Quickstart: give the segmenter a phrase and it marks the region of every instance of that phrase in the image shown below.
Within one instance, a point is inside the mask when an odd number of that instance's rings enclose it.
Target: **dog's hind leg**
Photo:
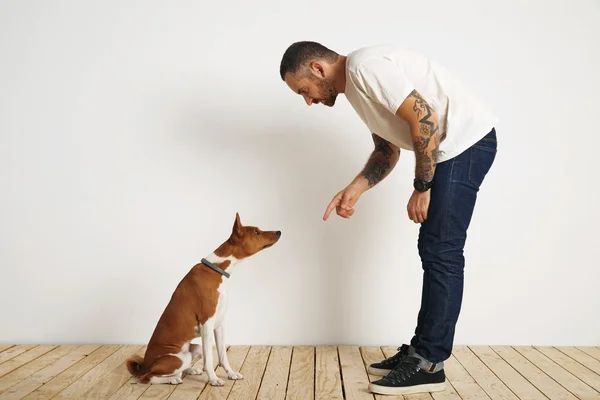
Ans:
[[[199,356],[201,356],[202,350],[202,346],[198,344],[190,344],[189,347],[189,352],[191,355],[191,361],[190,365],[192,365]],[[198,375],[202,374],[203,370],[202,368],[198,368],[190,367],[183,370],[183,374],[186,375]]]
[[[184,361],[180,355],[166,355],[155,361],[146,377],[149,381],[150,384],[178,384],[182,383],[182,372],[184,365]]]

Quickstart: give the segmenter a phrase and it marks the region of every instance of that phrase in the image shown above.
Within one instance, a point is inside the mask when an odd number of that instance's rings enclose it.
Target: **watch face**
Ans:
[[[417,177],[414,181],[414,187],[416,191],[422,192],[427,191],[431,184],[422,180],[418,178]]]

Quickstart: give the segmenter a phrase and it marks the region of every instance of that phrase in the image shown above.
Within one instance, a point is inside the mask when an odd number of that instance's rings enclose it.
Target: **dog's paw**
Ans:
[[[229,379],[234,380],[239,380],[243,379],[243,375],[242,374],[238,372],[231,371],[227,373]]]
[[[183,374],[190,375],[199,375],[203,373],[203,369],[199,368],[188,368],[183,371]]]
[[[174,377],[169,380],[169,383],[174,385],[181,384],[183,382],[182,378],[178,377]]]
[[[222,379],[218,378],[213,378],[215,379],[210,379],[210,385],[215,386],[224,386],[225,384],[225,383]]]

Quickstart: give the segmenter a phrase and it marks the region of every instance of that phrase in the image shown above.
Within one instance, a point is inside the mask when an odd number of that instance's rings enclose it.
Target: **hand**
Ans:
[[[328,206],[322,219],[326,221],[333,210],[336,209],[336,213],[340,216],[347,219],[351,217],[354,213],[354,206],[364,191],[357,185],[351,184],[335,195],[333,199]]]
[[[412,195],[408,203],[407,209],[409,218],[416,223],[423,223],[427,218],[428,210],[430,202],[430,190],[423,192],[419,192],[414,190]]]

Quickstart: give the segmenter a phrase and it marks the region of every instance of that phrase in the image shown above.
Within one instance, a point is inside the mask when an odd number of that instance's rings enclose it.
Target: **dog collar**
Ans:
[[[224,276],[228,278],[230,277],[230,274],[225,271],[204,258],[202,258],[201,262],[205,265]]]

